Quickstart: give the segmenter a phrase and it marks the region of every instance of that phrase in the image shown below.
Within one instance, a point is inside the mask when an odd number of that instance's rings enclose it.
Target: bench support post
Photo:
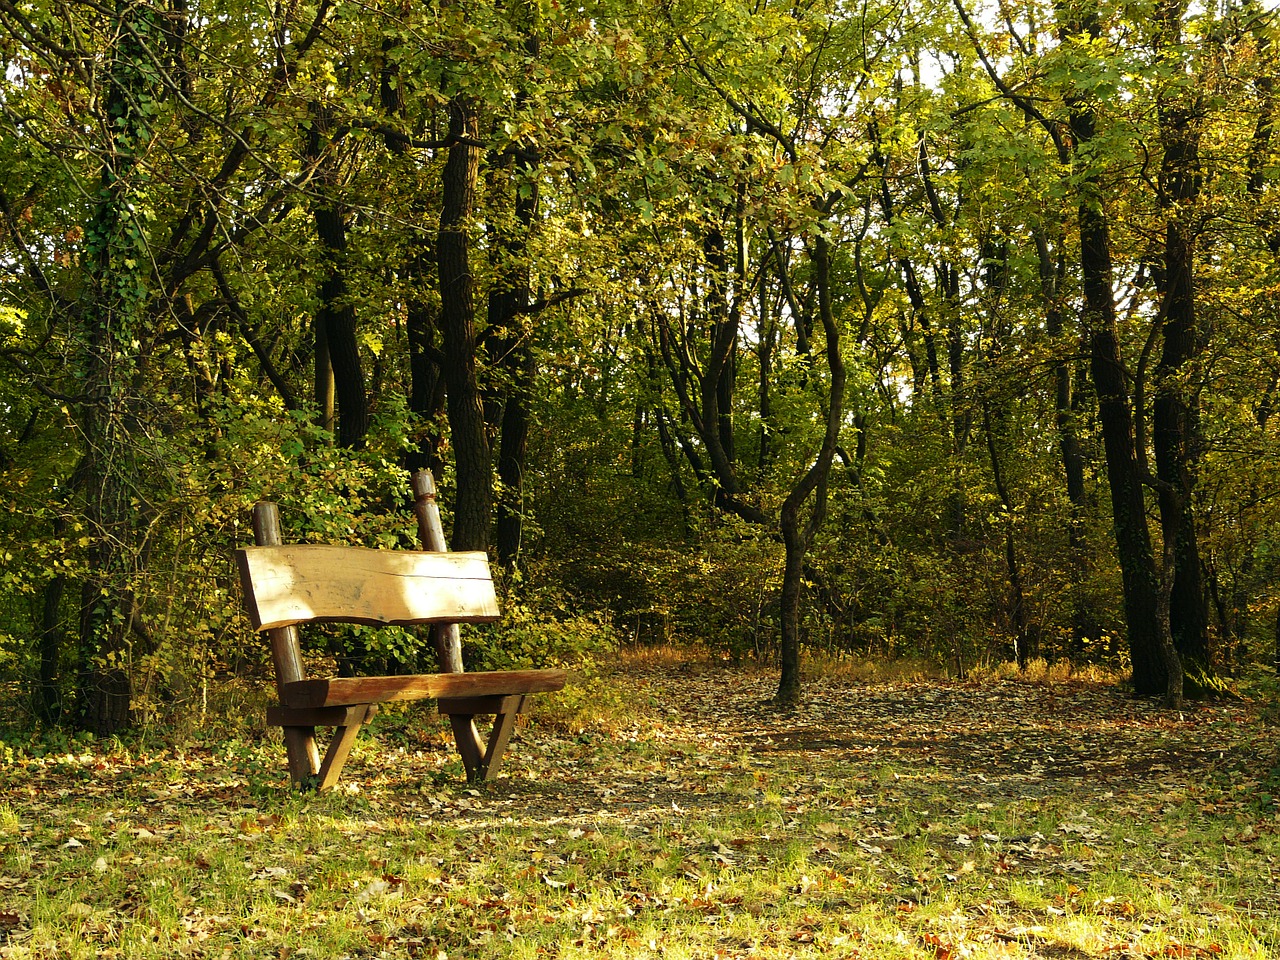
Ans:
[[[296,775],[291,762],[290,769],[292,782],[303,788],[314,785],[318,791],[325,791],[336,785],[361,727],[377,714],[377,704],[358,704],[349,706],[310,708],[272,707],[267,710],[267,723],[284,727],[286,739],[291,731],[302,730],[310,731],[314,740],[314,727],[319,726],[330,726],[335,728],[323,761],[317,763],[315,767]]]
[[[321,763],[312,725],[290,725],[284,727],[284,737],[291,779],[294,784],[302,785],[320,772]],[[286,683],[306,679],[296,625],[267,630],[274,663],[278,690]],[[259,502],[253,509],[253,525],[256,543],[260,546],[281,546],[282,540],[277,504],[270,502]]]
[[[440,699],[438,708],[440,713],[449,716],[469,782],[481,782],[495,779],[504,753],[513,732],[516,718],[523,709],[527,699],[525,695],[496,696]],[[494,723],[486,743],[482,746],[473,721],[476,715],[494,715]]]
[[[320,770],[317,790],[322,792],[332,788],[337,782],[360,729],[377,711],[377,704],[358,705],[356,716],[343,725],[337,726]]]
[[[437,501],[437,490],[432,472],[424,468],[413,473],[411,481],[420,542],[425,550],[445,552],[449,549]],[[476,779],[471,771],[480,769],[483,763],[484,751],[480,736],[471,717],[450,715],[450,721],[457,749],[463,760],[469,781]],[[438,623],[432,628],[431,635],[434,642],[441,671],[448,673],[460,673],[464,671],[459,627],[458,623]]]
[[[419,540],[425,550],[448,553],[448,547],[436,498],[437,492],[433,476],[428,469],[420,469],[413,474],[411,484],[414,496],[414,509],[418,524]],[[450,673],[463,672],[463,666],[459,626],[455,623],[440,623],[433,626],[431,635],[435,645],[441,672]]]

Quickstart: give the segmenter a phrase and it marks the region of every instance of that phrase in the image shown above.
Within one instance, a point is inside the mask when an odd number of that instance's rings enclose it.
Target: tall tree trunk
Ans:
[[[1079,214],[1081,242],[1081,265],[1085,303],[1083,320],[1089,347],[1090,369],[1096,392],[1110,487],[1114,534],[1121,571],[1125,617],[1135,690],[1142,695],[1163,694],[1166,680],[1156,619],[1158,592],[1151,541],[1146,519],[1143,475],[1136,448],[1129,393],[1116,324],[1113,294],[1109,230],[1096,181],[1083,183]],[[1088,144],[1093,135],[1093,115],[1086,107],[1074,107],[1071,125],[1079,145]]]
[[[509,228],[494,228],[492,247],[497,277],[489,296],[489,325],[494,334],[498,363],[503,369],[506,390],[502,410],[497,469],[502,494],[496,505],[495,544],[500,565],[512,570],[519,561],[523,537],[525,512],[524,481],[531,416],[531,398],[537,366],[526,322],[531,308],[531,274],[527,249],[528,236],[534,226],[538,201],[537,171],[538,155],[532,145],[510,150],[502,167],[509,179],[507,186],[514,210],[514,224]],[[531,37],[526,43],[527,52],[536,54],[537,42]],[[525,97],[517,96],[517,108]]]
[[[1085,463],[1077,426],[1071,362],[1065,357],[1056,361],[1054,367],[1054,404],[1059,453],[1064,472],[1069,513],[1067,532],[1068,563],[1072,572],[1071,580],[1076,586],[1071,602],[1072,648],[1077,655],[1083,652],[1085,638],[1097,638],[1098,622],[1081,593],[1092,566],[1084,534],[1084,520],[1086,508]],[[1047,333],[1059,351],[1058,341],[1064,337],[1064,315],[1061,291],[1065,270],[1065,261],[1060,254],[1054,257],[1044,231],[1037,231],[1035,237]]]
[[[1247,156],[1248,181],[1247,190],[1253,198],[1260,199],[1273,176],[1267,170],[1274,165],[1269,159],[1276,123],[1273,25],[1273,19],[1259,10],[1256,0],[1246,0],[1245,7],[1252,15],[1251,31],[1257,46],[1258,62],[1264,66],[1254,83],[1258,94],[1257,117]],[[1258,225],[1272,254],[1280,256],[1280,227],[1265,215]],[[1267,210],[1267,206],[1259,206],[1260,210]],[[1265,67],[1269,63],[1274,65],[1270,68]]]
[[[1192,497],[1201,442],[1199,413],[1193,390],[1185,381],[1186,369],[1200,351],[1194,284],[1195,242],[1194,209],[1200,190],[1198,108],[1193,92],[1176,88],[1160,97],[1159,120],[1164,151],[1160,180],[1160,204],[1166,218],[1162,285],[1163,345],[1155,373],[1152,438],[1158,477],[1161,482],[1159,499],[1162,533],[1173,550],[1173,575],[1169,603],[1170,627],[1174,644],[1184,663],[1203,675],[1210,667],[1208,611]],[[1164,0],[1157,9],[1161,53],[1175,65],[1181,63],[1181,21],[1185,0]]]
[[[140,39],[155,28],[155,12],[144,5],[118,0],[114,12],[118,33],[109,55],[106,112],[109,143],[103,154],[99,191],[86,233],[88,289],[83,311],[87,346],[83,375],[87,400],[82,409],[82,426],[86,450],[82,471],[88,536],[88,572],[81,589],[80,646],[84,660],[78,677],[82,724],[98,736],[109,736],[129,725],[131,717],[130,632],[137,610],[133,591],[139,547],[139,511],[133,500],[140,473],[133,430],[138,349],[150,294],[143,186],[142,159],[150,142],[149,116],[153,109],[152,64]]]
[[[1104,207],[1104,192],[1097,173],[1091,168],[1096,132],[1096,113],[1084,95],[1072,90],[1066,97],[1073,143],[1072,156],[1079,183],[1078,217],[1081,271],[1084,302],[1083,325],[1088,346],[1091,376],[1095,387],[1110,488],[1114,534],[1122,580],[1123,604],[1135,691],[1141,695],[1157,695],[1165,692],[1166,678],[1157,619],[1159,585],[1147,522],[1143,479],[1146,473],[1137,448],[1129,391],[1117,327],[1113,286],[1113,269],[1108,222]],[[1098,10],[1091,4],[1081,11],[1060,4],[1058,12],[1063,38],[1082,37],[1096,41],[1102,34]]]
[[[479,387],[474,298],[475,283],[470,264],[470,233],[481,153],[476,103],[461,93],[449,103],[449,145],[442,183],[442,206],[436,250],[441,298],[440,326],[443,339],[444,370],[447,392],[447,411],[455,459],[456,491],[453,548],[460,551],[487,549],[492,499],[492,468],[481,393]]]

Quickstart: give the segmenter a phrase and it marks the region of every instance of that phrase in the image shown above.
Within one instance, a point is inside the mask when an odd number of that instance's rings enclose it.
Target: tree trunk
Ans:
[[[1071,603],[1073,653],[1083,654],[1085,638],[1097,638],[1097,622],[1081,594],[1082,586],[1088,578],[1092,565],[1084,535],[1084,518],[1086,509],[1085,464],[1077,427],[1071,362],[1061,358],[1054,365],[1054,403],[1059,452],[1064,472],[1069,514],[1067,529],[1068,562],[1075,588]],[[1060,291],[1065,271],[1065,261],[1060,254],[1055,260],[1043,230],[1035,234],[1047,334],[1055,344],[1055,353],[1064,333],[1064,316]]]
[[[1171,601],[1176,581],[1176,535],[1164,547],[1156,615],[1161,657],[1165,669],[1166,683],[1164,694],[1164,705],[1171,709],[1180,709],[1183,703],[1184,681],[1185,674],[1181,658],[1175,646],[1171,622]]]
[[[782,705],[794,704],[800,699],[800,603],[805,555],[825,517],[827,504],[827,485],[843,422],[846,372],[841,350],[842,346],[841,331],[832,309],[830,271],[830,248],[827,239],[819,235],[812,243],[811,259],[818,302],[818,311],[826,341],[826,354],[829,376],[824,435],[820,449],[808,469],[792,488],[780,510],[780,523],[786,554],[782,592],[780,655],[780,678],[775,700]],[[807,521],[801,522],[800,510],[812,495],[813,501]]]
[[[1169,615],[1173,642],[1185,665],[1192,665],[1198,674],[1207,674],[1210,664],[1208,609],[1192,498],[1201,443],[1199,410],[1193,391],[1185,382],[1186,368],[1200,352],[1194,285],[1195,237],[1191,219],[1200,190],[1198,111],[1188,91],[1176,90],[1161,97],[1158,114],[1164,150],[1160,181],[1160,205],[1166,217],[1163,277],[1163,348],[1155,373],[1152,438],[1158,477],[1162,484],[1159,497],[1161,525],[1165,541],[1173,546],[1173,573]],[[1158,10],[1162,49],[1175,64],[1180,60],[1182,0],[1160,3]]]
[[[55,726],[61,721],[63,713],[61,692],[59,688],[58,677],[62,651],[65,640],[65,633],[61,623],[60,611],[67,578],[58,574],[46,584],[42,599],[42,610],[39,650],[40,657],[39,686],[35,704],[37,716],[44,724]]]
[[[315,317],[316,367],[316,398],[322,423],[333,424],[333,409],[336,404],[338,444],[352,449],[362,443],[369,427],[369,413],[364,374],[358,346],[356,310],[349,300],[344,261],[347,245],[345,220],[332,194],[337,185],[333,153],[325,150],[320,138],[329,125],[322,108],[312,107],[313,123],[308,138],[308,157],[318,168],[316,179],[319,196],[312,207],[317,233],[326,256],[323,277],[319,286],[319,308]]]
[[[788,511],[785,506],[780,520],[785,550],[784,570],[780,596],[780,675],[775,701],[781,705],[795,705],[801,698],[800,649],[800,613],[804,566],[808,545],[803,534],[798,505]]]
[[[773,461],[773,435],[775,428],[771,391],[771,382],[773,375],[773,361],[776,344],[776,326],[771,317],[771,300],[765,273],[762,269],[759,285],[759,318],[756,341],[758,376],[757,397],[760,422],[758,440],[757,470],[762,476]]]
[[[1106,222],[1101,212],[1086,199],[1080,207],[1086,327],[1090,351],[1090,368],[1097,396],[1111,495],[1114,534],[1121,571],[1124,608],[1135,691],[1144,696],[1163,693],[1166,681],[1156,617],[1158,587],[1145,509],[1145,497],[1123,364],[1116,328],[1111,283],[1111,264]]]
[[[412,476],[422,469],[430,470],[435,477],[443,473],[443,461],[440,455],[440,433],[437,421],[445,409],[445,387],[443,375],[436,358],[435,340],[439,314],[424,293],[426,286],[431,280],[430,265],[435,259],[434,250],[424,238],[421,248],[409,255],[405,270],[409,293],[406,305],[406,324],[410,374],[409,409],[419,420],[416,446],[405,454],[405,465]]]
[[[520,379],[509,395],[503,409],[498,461],[498,476],[503,488],[503,496],[498,505],[496,528],[496,546],[499,562],[505,569],[513,569],[519,561],[523,536],[525,511],[524,478],[527,455],[527,442],[530,429],[529,389],[536,372],[536,364],[531,352],[526,345],[514,349],[513,366]]]
[[[731,296],[728,288],[730,276],[723,232],[713,228],[704,238],[704,254],[711,276],[706,306],[708,316],[711,320],[711,355],[708,361],[703,393],[704,418],[708,421],[708,429],[712,429],[721,455],[730,471],[737,473],[737,460],[733,427],[733,403],[736,381],[736,358],[739,329],[738,296]],[[740,271],[734,271],[735,283],[739,281]]]
[[[1027,609],[1020,565],[1014,533],[1014,506],[1007,486],[994,432],[989,401],[983,400],[981,406],[984,432],[991,466],[994,485],[1002,506],[1002,522],[1004,529],[1006,570],[1009,582],[1009,615],[1015,630],[1015,657],[1020,669],[1025,669],[1032,658],[1039,656],[1038,632],[1033,628]]]
[[[528,234],[534,227],[538,201],[536,152],[530,145],[522,150],[509,150],[503,166],[508,175],[507,194],[511,197],[516,219],[512,228],[491,228],[496,279],[489,296],[489,322],[494,338],[497,361],[503,370],[506,389],[502,410],[497,467],[501,493],[496,505],[496,547],[499,563],[508,570],[514,569],[519,560],[523,537],[525,512],[524,479],[531,415],[530,404],[537,367],[530,339],[532,331],[524,325],[531,306],[531,274],[527,249]],[[536,52],[536,42],[528,40],[527,50]],[[517,96],[517,107],[525,98]]]
[[[81,589],[80,644],[83,659],[78,680],[82,724],[99,737],[113,735],[130,724],[132,689],[130,674],[129,628],[135,614],[133,586],[138,556],[138,509],[130,498],[140,475],[133,436],[135,400],[132,395],[148,301],[151,259],[143,211],[141,159],[150,142],[149,117],[155,107],[150,82],[152,64],[139,38],[154,29],[154,14],[146,7],[118,0],[114,11],[120,33],[110,53],[105,115],[111,120],[95,206],[86,231],[87,294],[83,309],[87,346],[83,374],[87,400],[82,408],[82,427],[86,449],[82,475],[88,536],[88,572]]]
[[[732,430],[732,401],[734,385],[736,347],[739,330],[738,297],[730,293],[730,278],[723,234],[717,229],[710,229],[704,237],[703,250],[709,276],[703,304],[710,326],[710,348],[701,383],[700,406],[701,433],[710,462],[718,480],[717,502],[725,496],[736,497],[741,491]],[[740,281],[735,272],[733,279],[735,285]]]
[[[1074,146],[1072,157],[1079,177],[1078,217],[1084,310],[1083,325],[1089,348],[1090,370],[1096,392],[1111,495],[1114,534],[1122,579],[1123,602],[1135,691],[1141,695],[1159,695],[1165,691],[1166,679],[1157,621],[1158,584],[1146,515],[1142,465],[1136,445],[1133,417],[1117,327],[1113,289],[1113,269],[1108,225],[1099,178],[1090,168],[1097,119],[1091,105],[1074,90],[1067,95]],[[1096,40],[1102,32],[1097,11],[1091,8],[1080,14],[1059,8],[1065,36],[1085,36]]]
[[[473,100],[461,93],[449,103],[449,146],[442,182],[442,203],[437,250],[441,305],[440,325],[442,334],[448,417],[455,460],[456,490],[453,541],[455,551],[485,550],[488,545],[492,498],[492,472],[481,392],[479,388],[474,299],[475,283],[470,264],[470,235],[480,158],[478,114]]]
[[[318,334],[322,332],[332,379],[332,393],[337,416],[337,439],[340,446],[352,449],[362,444],[369,428],[369,413],[364,374],[358,346],[356,310],[348,300],[348,289],[342,267],[335,261],[320,288],[320,315],[317,319]],[[315,216],[319,233],[326,249],[337,259],[342,257],[346,249],[345,226],[339,213],[332,208],[316,209]]]

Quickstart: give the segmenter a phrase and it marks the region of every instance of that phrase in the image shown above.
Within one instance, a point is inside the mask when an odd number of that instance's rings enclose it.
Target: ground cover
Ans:
[[[773,676],[713,663],[632,664],[614,679],[624,696],[623,721],[578,731],[537,724],[521,732],[500,782],[478,789],[465,784],[441,723],[425,710],[387,716],[359,743],[341,790],[320,797],[290,794],[274,735],[163,745],[76,746],[43,756],[0,744],[0,958],[125,957],[415,958],[662,957],[674,958],[1265,957],[1280,955],[1280,851],[1275,728],[1254,702],[1224,701],[1173,714],[1105,685],[1065,683],[811,680],[803,708],[783,714],[768,704]]]

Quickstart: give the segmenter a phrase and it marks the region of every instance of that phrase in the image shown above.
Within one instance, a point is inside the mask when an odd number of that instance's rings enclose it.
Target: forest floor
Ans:
[[[891,957],[955,958],[1280,957],[1280,768],[1274,715],[1245,699],[1167,711],[1108,685],[1068,683],[809,680],[801,708],[782,712],[770,704],[773,675],[702,662],[633,663],[609,681],[620,693],[611,725],[572,731],[536,721],[519,731],[497,783],[467,786],[440,721],[425,710],[383,717],[359,744],[338,791],[317,797],[289,793],[274,735],[153,746],[83,745],[52,752],[0,743],[0,958],[125,957],[418,958],[655,957],[674,958]]]

